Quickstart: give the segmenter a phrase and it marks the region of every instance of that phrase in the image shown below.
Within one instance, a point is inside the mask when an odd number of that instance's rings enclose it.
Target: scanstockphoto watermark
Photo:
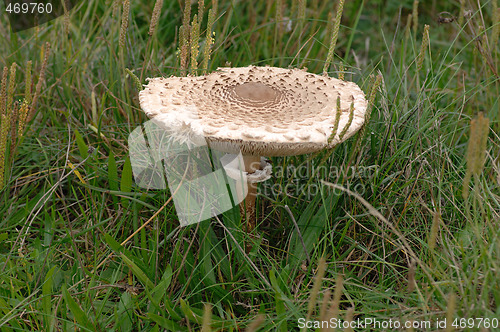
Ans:
[[[351,166],[339,165],[341,166],[322,164],[317,166],[313,161],[308,161],[298,166],[292,165],[283,166],[281,165],[275,165],[273,168],[273,173],[275,178],[309,179],[313,177],[327,178],[329,181],[336,182],[341,179],[355,179],[357,178],[372,179],[378,175],[379,169],[379,165],[363,166]]]
[[[296,181],[285,183],[274,183],[270,181],[262,183],[258,189],[258,193],[263,196],[275,199],[285,196],[296,197],[302,196],[301,197],[309,200],[321,194],[328,190],[328,192],[333,192],[338,195],[342,194],[342,190],[328,186],[322,183],[314,182],[312,183]],[[366,191],[366,185],[362,183],[346,181],[342,186],[344,188],[360,195],[364,195]]]
[[[362,319],[350,320],[345,320],[334,318],[327,320],[307,320],[304,318],[299,318],[297,324],[300,329],[306,328],[309,329],[344,329],[381,330],[388,331],[392,330],[411,329],[428,330],[435,327],[435,322],[428,320],[421,320],[423,321],[413,320],[404,321],[389,319],[367,318]]]
[[[309,199],[324,192],[325,188],[338,194],[342,194],[340,190],[325,185],[316,180],[325,179],[329,182],[336,183],[341,183],[344,188],[362,195],[367,191],[365,183],[371,183],[374,178],[378,176],[379,168],[377,165],[367,167],[323,165],[318,166],[313,163],[308,162],[298,166],[290,165],[285,167],[281,166],[275,166],[273,172],[275,180],[261,183],[259,189],[259,194],[275,199],[286,195],[294,197],[300,196]]]
[[[433,320],[405,320],[381,319],[366,317],[362,319],[350,320],[345,320],[334,318],[327,320],[308,320],[304,318],[298,319],[297,326],[301,329],[305,328],[310,329],[346,329],[369,330],[380,330],[385,331],[414,329],[423,331],[427,330],[461,329],[498,329],[500,325],[499,318],[474,317],[468,318],[456,318],[449,320],[446,318],[437,318]]]

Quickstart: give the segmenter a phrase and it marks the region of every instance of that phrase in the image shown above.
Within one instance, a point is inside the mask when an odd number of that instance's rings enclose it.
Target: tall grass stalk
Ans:
[[[34,117],[38,101],[38,99],[41,93],[42,86],[45,81],[46,70],[47,68],[48,60],[50,53],[50,43],[46,41],[44,48],[42,49],[43,59],[42,65],[40,71],[39,78],[35,89],[35,93],[31,104],[28,117],[28,121],[29,121]]]
[[[28,114],[29,110],[29,103],[27,99],[25,99],[22,103],[22,104],[19,111],[19,119],[17,136],[21,138],[24,136],[24,131]]]
[[[420,1],[416,0],[413,2],[412,15],[413,22],[412,27],[414,36],[416,36],[418,28],[419,20],[419,2]]]
[[[155,3],[155,5],[153,11],[150,25],[148,34],[151,36],[153,36],[156,30],[161,13],[161,11],[163,4],[163,0],[157,0]]]
[[[214,42],[214,38],[212,34],[212,30],[216,15],[216,13],[214,9],[213,8],[209,10],[208,15],[207,29],[206,31],[205,44],[203,52],[203,56],[202,69],[204,74],[206,74],[208,70],[208,66],[211,55],[211,49]]]
[[[347,131],[351,125],[353,120],[354,114],[354,100],[352,100],[351,103],[349,111],[349,114],[348,121],[344,127],[342,131],[339,135],[339,140],[342,140]]]
[[[354,319],[355,308],[353,307],[351,307],[347,309],[345,317],[345,321],[348,322],[347,327],[343,330],[346,332],[350,332],[354,331],[352,327],[352,323]]]
[[[424,29],[423,36],[419,53],[416,60],[416,64],[417,74],[421,71],[427,50],[429,46],[429,25],[425,24]]]
[[[456,308],[456,296],[453,292],[448,295],[448,301],[446,311],[446,326],[445,331],[447,332],[451,332],[455,330],[454,326],[453,326],[455,310]]]
[[[332,302],[330,305],[326,314],[326,316],[324,316],[324,320],[328,321],[332,319],[338,319],[339,316],[340,304],[341,297],[343,293],[343,283],[344,281],[342,275],[338,275],[335,282],[335,287]]]
[[[218,11],[218,0],[212,0],[212,9],[214,13],[214,16]]]
[[[338,79],[343,80],[345,79],[345,68],[341,62],[338,67]]]
[[[313,286],[308,304],[308,306],[306,320],[309,320],[312,316],[313,311],[316,306],[316,300],[321,287],[326,268],[326,261],[324,257],[323,257],[319,260],[315,278]]]
[[[331,36],[330,39],[327,57],[323,68],[323,73],[324,75],[328,75],[328,70],[333,60],[335,47],[337,42],[343,10],[344,2],[344,0],[340,0],[337,8],[335,20],[333,26],[333,31]]]
[[[298,13],[297,13],[299,32],[299,48],[300,48],[302,44],[301,40],[304,33],[304,29],[306,18],[306,14],[307,0],[298,0]]]
[[[137,91],[139,92],[140,91],[144,88],[143,87],[140,80],[130,69],[126,68],[126,73],[130,76],[133,81]]]
[[[191,29],[190,25],[191,9],[191,0],[185,0],[183,15],[183,19],[181,29],[183,30],[179,30],[180,40],[180,65],[181,75],[186,76],[189,63],[190,45],[190,33]]]
[[[466,0],[459,0],[460,4],[460,6],[458,18],[458,23],[459,27],[463,27],[465,15],[466,9]]]
[[[411,13],[407,15],[407,20],[404,32],[405,40],[405,44],[407,44],[407,42],[411,34],[412,19],[412,15]],[[406,50],[406,48],[403,49]]]
[[[468,145],[466,158],[467,162],[467,170],[463,182],[463,186],[462,195],[464,199],[467,199],[469,194],[469,186],[472,174],[476,177],[480,175],[483,169],[486,158],[486,153],[489,130],[489,119],[485,117],[482,112],[475,119],[471,120],[470,131],[470,136]]]
[[[283,28],[283,5],[282,0],[276,0],[275,4],[276,8],[275,21],[276,22],[274,34],[273,56],[273,60],[275,59],[277,50],[281,50],[282,45],[283,33],[284,29]]]
[[[8,74],[9,70],[7,66],[3,67],[3,71],[0,88],[0,115],[2,115],[6,114],[7,91]]]
[[[126,47],[126,39],[127,31],[129,26],[130,6],[130,0],[123,0],[122,11],[122,18],[119,37],[119,52],[121,56],[122,60],[123,58],[123,54]]]
[[[211,332],[212,330],[210,326],[211,324],[211,320],[212,310],[211,305],[207,303],[204,306],[203,318],[201,332]]]
[[[8,86],[6,98],[6,106],[5,110],[7,114],[11,114],[13,111],[12,107],[13,105],[14,96],[14,92],[16,76],[16,63],[13,63],[10,68],[9,84]]]
[[[25,71],[25,92],[24,97],[27,104],[30,104],[32,101],[31,87],[32,81],[32,62],[31,60],[27,62],[27,63]]]
[[[6,155],[8,136],[11,120],[9,114],[1,114],[0,133],[0,189],[3,188],[5,179],[6,163],[7,160]]]
[[[493,25],[491,35],[491,46],[492,52],[498,52],[497,46],[499,42],[500,36],[500,8],[495,8],[493,12]]]
[[[341,113],[341,107],[340,96],[338,96],[336,102],[335,117],[334,124],[332,130],[332,132],[328,140],[328,143],[331,144],[337,134],[339,124]]]
[[[367,125],[368,125],[371,117],[371,113],[373,109],[374,105],[375,98],[378,90],[383,81],[383,78],[381,74],[378,74],[376,78],[373,81],[367,100],[368,104],[365,117],[365,122],[362,127],[358,133],[356,137],[356,141],[354,145],[350,159],[351,161],[354,156],[359,150],[361,146],[362,141],[366,132]]]
[[[70,12],[69,7],[70,5],[69,0],[63,0],[62,2],[64,14],[64,19],[63,23],[64,29],[65,34],[67,35],[69,34],[70,16]]]
[[[203,21],[205,6],[204,0],[198,0],[198,16],[197,14],[198,20],[198,24],[201,28]]]
[[[12,122],[15,121],[15,113],[12,107],[13,105],[15,83],[16,71],[16,63],[12,63],[10,69],[10,73],[7,86],[6,66],[4,69],[1,86],[0,95],[0,121],[1,119],[0,128],[0,188],[4,187],[5,175],[8,160],[7,155],[8,140],[13,137],[9,132],[12,126]]]
[[[192,23],[190,40],[191,52],[190,56],[191,62],[190,70],[191,74],[196,74],[198,68],[198,64],[199,46],[199,41],[200,27],[198,17],[195,13]]]

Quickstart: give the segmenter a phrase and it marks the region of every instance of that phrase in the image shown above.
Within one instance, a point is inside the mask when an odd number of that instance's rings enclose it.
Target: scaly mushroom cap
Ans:
[[[202,76],[152,78],[139,95],[141,108],[150,118],[169,131],[177,139],[201,143],[204,139],[210,147],[225,152],[261,156],[279,156],[296,155],[318,151],[326,147],[333,147],[354,134],[363,125],[367,104],[364,93],[355,83],[309,73],[303,70],[252,66],[236,68],[219,68],[217,72]],[[341,111],[335,136],[329,140],[335,125],[336,111]],[[350,103],[354,104],[353,118],[349,126]],[[340,110],[337,110],[337,97],[340,97]]]

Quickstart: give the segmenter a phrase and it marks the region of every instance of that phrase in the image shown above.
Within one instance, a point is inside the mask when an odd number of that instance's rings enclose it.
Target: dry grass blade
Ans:
[[[446,314],[446,326],[445,331],[447,332],[451,332],[455,330],[455,329],[452,324],[455,311],[456,301],[456,296],[453,292],[448,295],[448,300]]]
[[[348,325],[347,323],[347,328],[344,329],[344,331],[348,332],[353,330],[351,322],[353,322],[354,316],[354,312],[355,308],[354,307],[350,307],[346,312],[345,321],[349,323]]]
[[[320,309],[319,316],[321,319],[322,320],[326,320],[327,314],[328,305],[331,299],[331,293],[330,289],[328,289],[324,292],[322,304]]]
[[[291,218],[298,236],[300,240],[307,259],[308,264],[312,263],[311,262],[310,257],[303,239],[300,229],[292,212],[288,206],[289,205],[285,205],[284,207],[286,211],[287,211]]]
[[[441,214],[437,211],[436,210],[433,214],[433,220],[428,240],[428,244],[429,248],[431,251],[435,249],[437,237],[439,230],[439,225],[441,218]]]
[[[248,332],[254,332],[258,331],[260,326],[265,320],[264,316],[262,314],[258,314],[248,326],[245,331]]]
[[[322,320],[326,321],[330,321],[333,319],[338,319],[339,314],[340,302],[341,297],[343,293],[343,279],[342,275],[338,275],[336,279],[334,292],[332,302],[325,316],[321,316]],[[328,331],[331,329],[324,329],[324,331]]]
[[[204,309],[202,325],[201,332],[211,332],[212,330],[210,326],[211,324],[211,320],[212,308],[210,304],[206,303],[204,305]]]
[[[407,287],[408,293],[412,293],[415,290],[416,286],[416,282],[415,278],[416,274],[416,264],[415,260],[411,260],[411,262],[408,271],[408,289]]]
[[[319,261],[317,271],[314,280],[313,289],[312,287],[311,294],[309,300],[306,320],[309,320],[316,305],[316,299],[321,287],[326,268],[326,261],[324,257],[321,257]]]
[[[376,209],[368,202],[358,194],[342,186],[338,185],[322,180],[321,181],[323,184],[339,190],[343,191],[352,196],[356,198],[361,204],[367,208],[371,215],[372,215],[382,222],[391,229],[391,230],[398,238],[401,243],[398,245],[400,249],[412,258],[421,264],[421,261],[412,249],[410,245],[406,239],[396,227],[390,222]]]

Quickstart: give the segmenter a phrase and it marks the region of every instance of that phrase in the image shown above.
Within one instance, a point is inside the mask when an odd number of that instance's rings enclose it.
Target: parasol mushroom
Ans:
[[[242,153],[241,167],[232,163],[227,167],[229,177],[239,176],[234,170],[244,172],[248,181],[248,194],[241,206],[246,213],[247,231],[252,231],[255,226],[255,202],[257,187],[256,183],[268,179],[271,173],[271,167],[263,157],[268,156],[288,156],[310,153],[335,146],[353,135],[364,123],[367,102],[361,89],[354,83],[310,73],[305,70],[250,66],[235,68],[219,68],[217,72],[202,76],[151,78],[139,96],[141,108],[147,115],[180,140],[185,140],[197,144],[207,144],[212,149],[231,154]]]

